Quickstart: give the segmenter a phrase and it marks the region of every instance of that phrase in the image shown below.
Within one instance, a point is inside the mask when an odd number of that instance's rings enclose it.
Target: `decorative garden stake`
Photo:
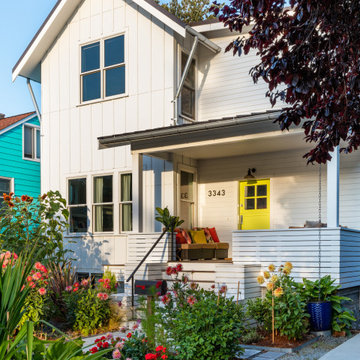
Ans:
[[[274,290],[272,290],[272,344],[276,343],[275,342],[275,305]]]
[[[238,305],[239,300],[240,286],[240,281],[238,281],[237,294],[237,299],[236,304]]]

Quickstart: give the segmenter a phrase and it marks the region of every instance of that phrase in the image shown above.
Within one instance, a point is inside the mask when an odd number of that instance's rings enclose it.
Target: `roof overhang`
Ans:
[[[2,135],[7,132],[29,121],[37,117],[36,113],[35,112],[26,117],[21,120],[18,121],[1,130],[0,131],[0,135]]]
[[[43,58],[71,17],[78,7],[82,4],[83,0],[59,0],[56,4],[30,43],[23,53],[14,67],[12,73],[13,82],[19,76],[31,79],[37,82],[41,82],[41,72],[40,65]],[[180,19],[166,11],[166,10],[152,0],[134,0],[132,1],[169,27],[181,36],[185,37],[187,32],[195,36],[199,36],[199,39],[202,44],[216,52],[221,50],[218,46],[181,21]]]
[[[279,126],[273,122],[279,115],[280,111],[271,111],[262,113],[238,116],[231,118],[225,118],[217,120],[212,120],[178,126],[173,126],[116,135],[99,137],[99,149],[106,149],[121,146],[130,145],[133,152],[165,151],[170,148],[176,148],[187,147],[191,144],[197,144],[210,141],[220,143],[224,139],[233,139],[241,137],[255,137],[274,132],[280,133]]]

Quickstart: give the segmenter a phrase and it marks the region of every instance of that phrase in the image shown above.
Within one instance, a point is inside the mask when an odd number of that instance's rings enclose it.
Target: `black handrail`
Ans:
[[[136,273],[148,257],[160,241],[163,237],[169,230],[169,228],[165,228],[162,234],[161,235],[153,245],[151,248],[140,262],[132,273],[129,277],[126,282],[129,282],[131,278],[132,282],[132,307],[134,307],[134,277]]]

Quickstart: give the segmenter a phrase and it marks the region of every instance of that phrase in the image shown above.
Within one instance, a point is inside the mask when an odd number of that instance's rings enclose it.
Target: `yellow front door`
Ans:
[[[240,202],[239,211],[240,218],[239,230],[268,229],[270,228],[270,179],[264,180],[256,180],[240,181]]]

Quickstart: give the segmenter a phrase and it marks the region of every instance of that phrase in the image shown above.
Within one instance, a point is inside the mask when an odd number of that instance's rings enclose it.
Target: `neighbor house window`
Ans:
[[[80,178],[78,179],[73,179],[69,180],[68,185],[68,194],[69,192],[68,200],[70,216],[70,233],[83,233],[88,231],[88,221],[87,210],[88,212],[86,197],[86,178]]]
[[[193,59],[190,66],[189,71],[185,80],[181,94],[181,115],[182,115],[191,119],[195,119],[195,76],[196,64],[194,59]],[[188,59],[188,55],[182,52],[181,59],[181,63],[182,75],[183,73]]]
[[[26,125],[24,125],[24,132],[23,139],[24,137],[23,150],[23,154],[25,159],[39,160],[40,158],[40,129],[37,127],[30,126]]]
[[[109,97],[125,93],[125,50],[124,35],[96,42],[81,47],[81,87],[82,91],[81,98],[83,102]]]
[[[121,187],[120,191],[121,195],[120,202],[120,219],[121,217],[120,225],[121,231],[132,231],[132,174],[121,174]]]
[[[94,232],[113,232],[113,215],[114,211],[113,204],[113,176],[102,176],[94,178]]]
[[[0,178],[0,210],[3,205],[4,199],[4,194],[8,195],[11,191],[11,181],[10,179]]]

